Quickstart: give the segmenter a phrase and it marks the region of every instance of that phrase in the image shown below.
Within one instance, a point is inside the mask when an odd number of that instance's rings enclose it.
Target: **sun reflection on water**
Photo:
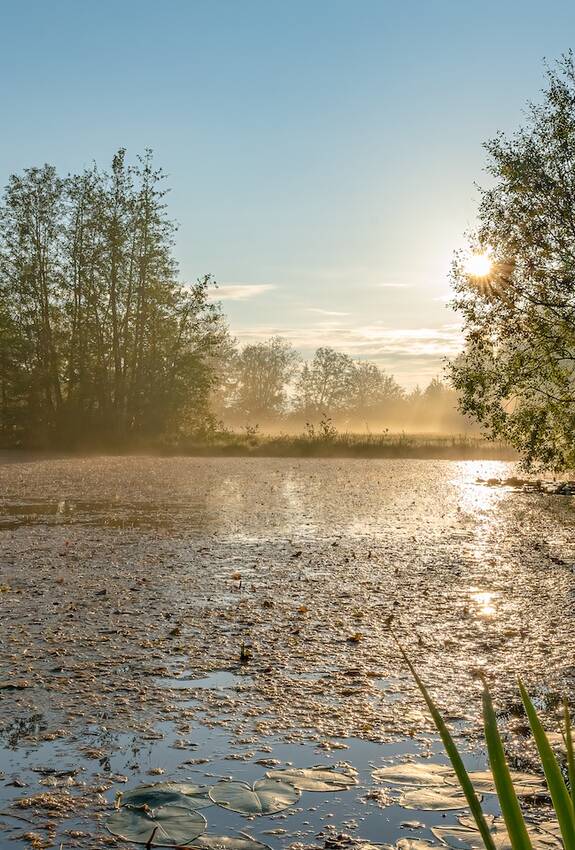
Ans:
[[[475,588],[470,588],[470,599],[476,606],[475,611],[476,615],[481,618],[490,619],[496,616],[497,612],[495,601],[498,594],[488,591],[482,591]]]

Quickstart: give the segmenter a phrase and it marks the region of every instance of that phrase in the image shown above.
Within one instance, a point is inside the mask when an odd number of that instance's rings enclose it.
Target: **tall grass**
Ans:
[[[299,434],[265,434],[255,430],[240,433],[227,430],[217,432],[204,439],[189,439],[165,446],[163,450],[173,450],[193,455],[284,457],[416,458],[427,459],[489,459],[512,460],[517,457],[510,447],[503,443],[465,434],[455,435],[394,433],[388,432],[375,433],[323,432],[315,429]]]
[[[546,779],[554,810],[561,833],[565,850],[575,850],[575,811],[573,799],[575,772],[570,716],[566,701],[564,707],[563,733],[566,744],[570,792],[566,784],[558,761],[531,700],[523,684],[519,681],[521,696]],[[515,791],[497,725],[496,716],[488,686],[484,680],[482,704],[485,739],[492,773],[502,814],[513,850],[533,850],[527,827]],[[480,803],[457,747],[438,709],[403,648],[398,642],[399,649],[428,707],[487,850],[497,850]]]

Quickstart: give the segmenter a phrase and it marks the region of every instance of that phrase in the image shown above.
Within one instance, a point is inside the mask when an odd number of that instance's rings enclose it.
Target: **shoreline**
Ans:
[[[305,437],[288,435],[252,437],[233,434],[228,438],[224,437],[208,441],[184,441],[174,444],[89,445],[66,447],[34,448],[30,447],[0,448],[0,464],[28,460],[70,457],[74,458],[92,456],[136,457],[140,456],[163,457],[233,458],[372,459],[471,460],[496,460],[514,462],[519,460],[518,453],[505,444],[482,439],[453,436],[440,437],[423,435],[339,435],[331,439],[312,439]]]

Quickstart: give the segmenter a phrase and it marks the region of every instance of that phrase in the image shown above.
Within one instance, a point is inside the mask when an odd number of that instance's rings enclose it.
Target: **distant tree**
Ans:
[[[347,408],[353,391],[354,363],[350,356],[328,347],[320,347],[316,351],[312,361],[304,365],[296,385],[295,398],[295,408],[307,415],[315,415],[323,413],[331,414]]]
[[[351,384],[351,396],[348,403],[348,408],[358,415],[369,417],[374,414],[381,416],[391,406],[396,404],[404,398],[404,391],[392,376],[388,375],[374,363],[369,361],[357,361],[354,363]]]
[[[460,255],[454,263],[455,306],[464,318],[465,352],[451,364],[451,378],[461,397],[461,409],[477,418],[492,437],[504,438],[518,448],[527,463],[558,469],[575,466],[575,63],[571,52],[547,73],[547,84],[541,104],[530,106],[527,125],[510,138],[501,135],[486,144],[492,185],[482,192],[478,230],[469,243],[472,251],[490,251],[492,271],[480,278]]]
[[[182,428],[191,408],[206,415],[210,388],[215,379],[210,359],[226,334],[220,312],[209,299],[211,279],[207,276],[191,286],[180,285],[172,253],[174,226],[166,216],[164,175],[154,168],[150,151],[133,166],[127,166],[123,149],[113,157],[111,172],[101,172],[95,167],[79,175],[60,178],[53,167],[32,168],[10,178],[0,209],[0,355],[1,429],[4,441],[51,442],[157,436],[175,427]]]
[[[247,345],[237,354],[233,365],[235,380],[231,404],[235,411],[251,419],[268,419],[276,417],[285,412],[287,401],[287,388],[296,371],[299,360],[299,356],[290,343],[280,337],[276,336],[264,342]]]

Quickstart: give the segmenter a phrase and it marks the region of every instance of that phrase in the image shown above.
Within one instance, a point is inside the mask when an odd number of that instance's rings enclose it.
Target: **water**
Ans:
[[[345,794],[304,794],[296,812],[250,822],[214,806],[206,811],[212,832],[246,828],[278,849],[296,841],[323,845],[327,828],[373,841],[394,841],[403,835],[431,838],[428,827],[457,813],[416,812],[368,799],[372,768],[403,757],[443,758],[426,714],[388,632],[390,622],[463,738],[471,764],[485,764],[478,733],[478,670],[487,673],[497,697],[508,748],[518,768],[531,765],[514,682],[520,672],[552,722],[559,692],[572,693],[574,518],[572,499],[484,483],[517,475],[513,463],[400,460],[299,460],[96,458],[17,461],[0,467],[0,771],[0,846],[29,847],[31,831],[55,845],[97,847],[106,840],[102,825],[117,792],[143,781],[175,777],[214,783],[221,775],[252,780],[264,776],[267,758],[304,766],[345,760],[359,770],[360,785]],[[79,771],[64,788],[48,786],[38,767]],[[57,796],[23,809],[10,804],[43,792]],[[414,833],[400,824],[415,820],[427,826]],[[240,664],[242,645],[249,658]]]

